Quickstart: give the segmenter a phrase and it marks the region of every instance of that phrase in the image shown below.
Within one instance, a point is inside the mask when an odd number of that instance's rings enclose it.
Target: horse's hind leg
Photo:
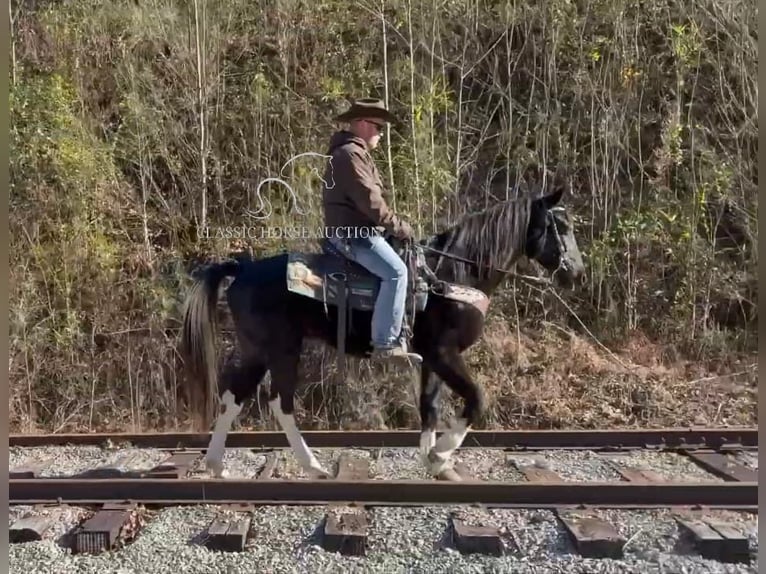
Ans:
[[[227,387],[220,398],[224,407],[223,411],[217,417],[212,437],[208,446],[205,458],[206,467],[216,477],[224,477],[223,458],[227,434],[236,418],[241,412],[244,400],[253,394],[266,373],[266,366],[257,360],[249,358],[242,366],[233,370],[226,379]]]
[[[428,456],[428,468],[431,475],[438,476],[452,468],[451,456],[462,444],[471,425],[475,424],[483,408],[483,402],[480,389],[472,380],[465,364],[457,349],[451,348],[441,350],[437,360],[432,363],[433,370],[451,389],[462,397],[465,403],[462,415],[451,427],[442,434],[431,449]]]
[[[331,474],[322,467],[311,450],[305,442],[296,425],[294,414],[294,394],[297,386],[298,370],[300,358],[300,340],[297,345],[290,345],[290,348],[272,354],[272,358],[269,365],[271,373],[271,386],[269,400],[269,406],[277,419],[299,463],[307,474],[313,478],[330,478]]]

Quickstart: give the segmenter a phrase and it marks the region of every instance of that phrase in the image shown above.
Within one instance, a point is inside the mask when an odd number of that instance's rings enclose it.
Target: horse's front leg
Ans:
[[[428,457],[428,468],[430,473],[435,476],[455,480],[459,478],[453,470],[452,455],[462,444],[471,426],[476,423],[483,409],[483,401],[481,392],[479,388],[470,376],[464,362],[457,349],[450,349],[441,353],[439,360],[435,361],[432,368],[437,375],[442,378],[452,391],[457,393],[464,401],[465,405],[461,417],[452,423],[449,427],[439,438],[429,452]]]
[[[427,468],[429,464],[428,459],[429,453],[436,443],[436,429],[438,417],[438,399],[441,386],[441,380],[431,376],[432,371],[425,361],[421,366],[421,374],[420,397],[419,402],[421,423],[420,452],[420,459]]]

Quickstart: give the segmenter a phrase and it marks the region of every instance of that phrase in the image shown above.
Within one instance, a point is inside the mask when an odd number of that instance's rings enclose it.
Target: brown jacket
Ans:
[[[332,136],[328,153],[332,158],[328,163],[324,176],[323,197],[323,208],[326,228],[348,227],[357,229],[381,227],[398,238],[408,237],[411,233],[411,228],[399,219],[388,206],[385,199],[386,192],[376,166],[368,151],[364,140],[343,129]],[[342,235],[340,229],[337,234]]]

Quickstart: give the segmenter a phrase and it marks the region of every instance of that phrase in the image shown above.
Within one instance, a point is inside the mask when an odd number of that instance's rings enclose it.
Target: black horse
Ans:
[[[420,411],[422,432],[420,445],[422,460],[431,475],[454,479],[451,456],[483,412],[483,393],[466,368],[461,353],[476,342],[482,334],[489,297],[521,255],[536,260],[549,271],[560,285],[571,287],[584,276],[584,267],[569,218],[558,204],[564,190],[560,185],[551,194],[505,201],[476,214],[468,215],[454,226],[422,243],[428,266],[440,280],[466,288],[475,299],[445,296],[430,292],[424,310],[416,312],[410,347],[424,359],[421,365]],[[336,347],[337,309],[286,289],[287,253],[262,259],[228,261],[206,267],[192,289],[185,307],[181,349],[188,373],[188,389],[194,414],[206,431],[212,422],[216,392],[225,406],[217,418],[205,462],[215,476],[223,476],[223,459],[226,437],[245,399],[252,396],[268,370],[271,374],[269,404],[301,466],[313,478],[329,477],[305,443],[295,424],[293,411],[303,339],[314,338]],[[226,277],[234,277],[226,295],[242,356],[240,367],[225,384],[217,384],[214,341],[216,308],[219,286]],[[460,418],[436,440],[437,398],[442,381],[463,399],[465,405]],[[362,358],[370,352],[371,312],[354,311],[344,353]]]

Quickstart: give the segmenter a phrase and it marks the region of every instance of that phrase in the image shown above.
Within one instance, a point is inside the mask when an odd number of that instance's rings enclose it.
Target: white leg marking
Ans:
[[[315,457],[313,453],[306,444],[295,423],[294,416],[285,414],[281,408],[280,399],[277,398],[269,402],[269,406],[276,417],[281,427],[285,433],[288,441],[297,459],[305,471],[313,478],[329,478],[331,475],[320,464]]]
[[[468,430],[467,420],[461,418],[451,425],[452,426],[441,435],[429,453],[430,473],[437,476],[442,471],[452,467],[450,459],[455,450],[460,447],[467,434]]]
[[[431,450],[435,445],[436,441],[436,434],[434,430],[423,430],[420,436],[420,455],[423,462],[428,466],[428,455]]]
[[[225,448],[226,437],[234,421],[241,411],[243,405],[236,405],[234,394],[227,390],[222,394],[222,402],[225,406],[224,411],[217,417],[213,435],[209,444],[205,458],[206,466],[216,477],[221,477],[225,476],[222,460]]]

